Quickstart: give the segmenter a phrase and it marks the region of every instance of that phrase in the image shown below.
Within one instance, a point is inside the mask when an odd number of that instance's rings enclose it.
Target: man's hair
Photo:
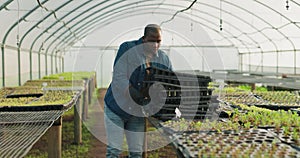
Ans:
[[[145,27],[144,32],[144,36],[146,36],[150,34],[151,33],[156,33],[160,31],[161,31],[161,27],[159,25],[155,24],[149,24]]]

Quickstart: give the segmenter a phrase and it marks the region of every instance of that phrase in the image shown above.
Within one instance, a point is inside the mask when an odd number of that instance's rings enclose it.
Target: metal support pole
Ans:
[[[20,52],[20,48],[18,45],[18,85],[21,86],[21,61]]]
[[[32,65],[32,51],[30,51],[29,54],[29,58],[30,72],[30,80],[34,79],[33,78],[33,74]]]
[[[62,71],[60,72],[64,72],[64,59],[65,58],[61,57],[61,66],[62,70],[61,68]]]
[[[45,55],[45,74],[47,77],[48,73],[48,61],[47,52]]]
[[[1,46],[2,54],[2,86],[5,87],[5,56],[4,49],[4,45]]]
[[[51,74],[53,74],[53,53],[51,56]]]
[[[39,75],[39,79],[41,79],[41,55],[39,51],[38,56],[38,69]]]

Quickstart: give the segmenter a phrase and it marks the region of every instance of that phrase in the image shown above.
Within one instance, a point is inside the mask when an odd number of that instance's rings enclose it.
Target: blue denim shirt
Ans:
[[[143,47],[142,38],[138,40],[132,41],[128,41],[121,44],[114,62],[113,75],[112,81],[106,93],[104,100],[107,107],[112,111],[118,115],[123,118],[129,118],[134,115],[136,116],[139,115],[141,106],[135,103],[130,96],[128,87],[132,86],[138,90],[141,90],[143,84],[142,83],[144,79],[146,66],[145,63],[146,58]],[[162,50],[158,50],[157,55],[153,57],[151,62],[153,66],[159,67],[159,68],[172,70],[172,66],[168,56]]]

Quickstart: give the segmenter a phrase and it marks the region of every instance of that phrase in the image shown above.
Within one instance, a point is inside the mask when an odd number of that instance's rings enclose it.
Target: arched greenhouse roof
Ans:
[[[1,68],[3,81],[8,76],[19,75],[25,72],[30,72],[28,79],[34,78],[34,72],[38,72],[41,78],[41,71],[47,71],[43,74],[53,73],[63,68],[57,68],[60,62],[64,62],[65,54],[78,46],[89,46],[85,40],[90,37],[97,38],[91,44],[103,49],[117,47],[122,40],[116,38],[127,33],[128,38],[133,31],[141,30],[147,23],[159,23],[168,35],[164,44],[168,46],[178,47],[212,47],[217,49],[232,48],[238,53],[239,64],[238,69],[247,71],[252,70],[250,65],[254,65],[254,70],[263,71],[264,67],[272,67],[274,72],[283,72],[288,69],[288,73],[299,74],[300,60],[299,54],[300,46],[300,3],[294,0],[284,0],[276,2],[269,0],[250,0],[246,1],[236,0],[123,0],[65,0],[61,1],[41,0],[0,0],[0,17],[2,21],[0,26],[1,48],[2,57]],[[116,31],[118,36],[111,36],[100,31],[105,30],[112,33]],[[14,69],[9,69],[13,65],[19,65]],[[42,63],[39,58],[46,58]],[[34,63],[39,66],[35,69]],[[14,58],[9,56],[15,54]],[[100,33],[95,36],[95,32]]]

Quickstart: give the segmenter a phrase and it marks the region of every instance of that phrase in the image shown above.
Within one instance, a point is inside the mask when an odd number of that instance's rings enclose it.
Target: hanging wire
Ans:
[[[75,32],[72,31],[70,27],[68,27],[66,23],[58,18],[55,11],[53,10],[49,10],[47,7],[43,6],[41,2],[39,1],[41,0],[37,0],[38,5],[42,8],[46,10],[47,12],[51,12],[56,20],[62,23],[65,28],[69,31],[70,31],[70,32],[75,38],[76,39],[80,42],[81,42],[81,44],[85,45],[84,42],[80,41],[82,40],[78,38]]]
[[[18,18],[17,31],[17,37],[16,38],[17,42],[16,43],[19,49],[19,41],[20,27],[19,28],[20,20],[20,10],[19,6],[20,8],[19,4],[19,0],[17,0],[17,14]]]
[[[192,11],[193,11],[191,7],[191,16],[190,15],[191,23],[191,30],[190,30],[192,33],[193,29],[193,21],[192,16],[193,18],[193,12]]]
[[[289,7],[289,2],[290,1],[286,0],[286,8],[288,11]]]
[[[222,21],[222,0],[220,0],[220,26],[219,24],[220,28],[220,32],[221,31],[223,30]]]
[[[197,1],[198,0],[194,0],[190,6],[184,9],[178,11],[168,20],[164,21],[159,25],[161,26],[165,23],[172,21],[178,13],[186,11],[190,9]]]

